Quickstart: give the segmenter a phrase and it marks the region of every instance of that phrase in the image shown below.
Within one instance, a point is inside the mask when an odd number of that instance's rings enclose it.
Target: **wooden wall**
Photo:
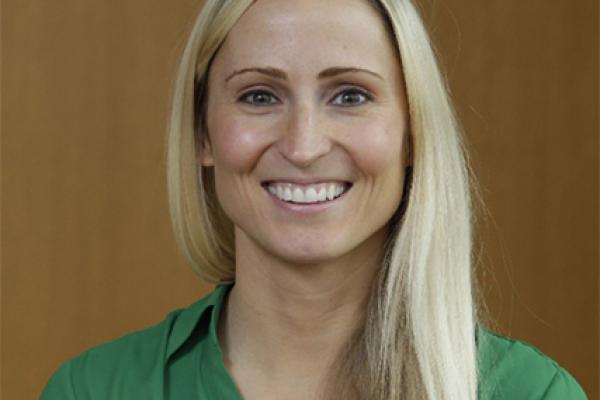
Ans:
[[[591,399],[598,399],[598,323],[598,226],[598,1],[537,0],[519,1],[426,0],[423,9],[439,50],[471,152],[474,168],[479,178],[488,211],[481,214],[478,245],[480,256],[478,271],[484,293],[500,333],[527,341],[554,359],[574,375]]]
[[[184,36],[200,1],[185,0],[177,2],[139,0],[81,1],[6,0],[2,2],[2,58],[1,339],[1,396],[7,399],[36,399],[51,373],[65,360],[92,346],[161,321],[170,310],[186,306],[212,289],[195,278],[177,251],[170,229],[165,188],[165,130],[170,82]],[[499,332],[533,343],[571,372],[593,399],[598,397],[598,3],[593,0],[517,1],[423,0],[422,6],[449,81],[490,215],[480,224],[478,245],[480,249],[479,275]]]

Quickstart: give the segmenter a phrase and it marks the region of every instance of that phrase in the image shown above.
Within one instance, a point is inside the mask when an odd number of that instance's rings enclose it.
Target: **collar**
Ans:
[[[222,282],[217,284],[213,291],[188,307],[180,311],[175,318],[168,341],[166,357],[167,360],[182,346],[193,333],[199,322],[206,313],[210,313],[210,321],[208,329],[209,339],[212,344],[218,349],[219,347],[217,335],[217,328],[220,314],[225,297],[229,290],[234,284],[234,282]]]
[[[213,291],[188,307],[180,311],[179,315],[175,317],[175,320],[168,341],[166,359],[168,360],[187,340],[191,336],[199,322],[205,314],[210,312],[210,319],[208,331],[210,343],[220,351],[217,334],[217,330],[219,318],[225,297],[236,282],[222,282],[217,284]],[[484,328],[480,323],[476,323],[475,332],[475,340],[477,346],[481,335]]]

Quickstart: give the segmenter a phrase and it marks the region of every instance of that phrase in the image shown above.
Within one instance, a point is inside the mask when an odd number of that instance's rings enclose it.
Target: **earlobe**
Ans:
[[[209,167],[213,166],[214,165],[214,161],[212,153],[212,151],[209,146],[209,148],[203,147],[202,153],[201,156],[201,162],[202,166]]]
[[[208,140],[204,140],[202,144],[198,147],[200,147],[198,154],[199,165],[206,167],[210,167],[214,165],[214,160],[212,152],[212,146]]]

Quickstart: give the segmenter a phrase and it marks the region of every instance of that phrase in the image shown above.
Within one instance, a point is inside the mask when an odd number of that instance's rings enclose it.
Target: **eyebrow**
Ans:
[[[249,72],[255,72],[270,76],[282,80],[287,80],[288,78],[287,74],[283,71],[279,69],[271,67],[250,67],[234,71],[225,80],[226,83],[235,76],[238,75]],[[369,74],[376,77],[381,80],[384,79],[378,74],[365,68],[347,67],[331,67],[320,72],[317,77],[319,79],[323,79],[346,73],[357,72],[361,72]]]

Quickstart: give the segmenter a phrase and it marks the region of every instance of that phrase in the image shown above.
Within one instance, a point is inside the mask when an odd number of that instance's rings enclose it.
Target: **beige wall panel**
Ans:
[[[36,399],[53,370],[63,361],[92,346],[161,321],[170,310],[188,305],[212,289],[195,278],[176,249],[168,216],[164,163],[166,117],[173,70],[187,27],[201,2],[188,0],[176,2],[131,0],[93,1],[6,0],[2,2],[2,72],[1,371],[0,394],[7,399]],[[572,372],[592,399],[598,398],[598,9],[596,0],[567,1],[425,1],[422,5],[447,74],[491,217],[479,227],[478,244],[482,249],[478,272],[499,332],[531,342]]]

